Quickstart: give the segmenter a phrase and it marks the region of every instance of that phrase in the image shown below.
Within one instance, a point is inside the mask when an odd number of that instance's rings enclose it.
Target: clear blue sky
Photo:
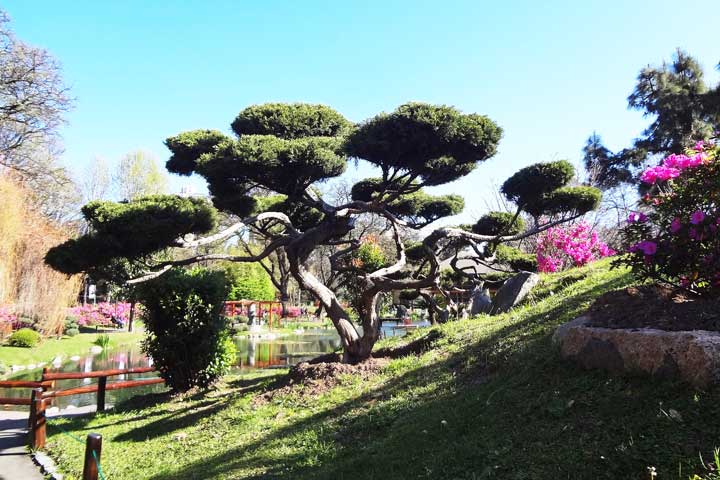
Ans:
[[[490,179],[500,182],[519,168],[530,163],[562,158],[578,162],[587,136],[596,130],[613,150],[626,146],[649,122],[625,106],[640,67],[669,59],[678,46],[699,58],[714,83],[719,78],[715,66],[720,60],[718,1],[506,1],[272,1],[49,1],[5,0],[18,37],[49,50],[64,64],[64,75],[78,101],[63,131],[66,163],[79,173],[96,154],[112,161],[138,147],[152,152],[164,161],[169,154],[161,142],[166,137],[187,129],[214,128],[226,131],[237,112],[248,105],[272,101],[318,102],[330,105],[356,122],[410,100],[454,105],[464,111],[489,115],[506,131],[498,154],[464,179],[439,189],[464,194],[468,205],[463,220],[482,212]],[[365,167],[348,172],[349,178],[361,178],[367,171]]]

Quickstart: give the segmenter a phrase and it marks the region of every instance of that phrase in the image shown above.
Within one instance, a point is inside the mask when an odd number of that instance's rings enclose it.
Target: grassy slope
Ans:
[[[82,333],[72,337],[64,337],[60,339],[51,338],[43,340],[41,344],[34,348],[28,348],[5,346],[0,346],[0,363],[7,365],[26,365],[41,362],[51,362],[58,354],[64,358],[75,355],[86,354],[99,334],[92,333]],[[142,338],[142,333],[131,333],[114,331],[110,333],[111,347],[135,343]]]
[[[168,480],[197,478],[428,479],[596,479],[649,478],[647,466],[657,467],[660,479],[687,478],[694,471],[702,472],[698,454],[708,458],[714,446],[720,444],[720,393],[695,391],[680,384],[614,377],[598,372],[584,372],[559,360],[549,338],[555,326],[578,315],[600,293],[630,283],[627,273],[607,270],[607,263],[543,279],[532,303],[503,316],[450,323],[440,327],[441,339],[424,355],[392,361],[382,373],[365,382],[354,376],[344,378],[342,384],[324,395],[283,394],[264,404],[253,404],[253,393],[265,389],[277,374],[266,373],[231,378],[208,396],[158,403],[163,397],[141,399],[117,412],[90,418],[50,421],[81,436],[93,431],[104,434],[103,467],[107,478]],[[77,475],[82,465],[82,445],[50,428],[49,450],[64,469]],[[670,409],[678,411],[683,420],[672,419]]]

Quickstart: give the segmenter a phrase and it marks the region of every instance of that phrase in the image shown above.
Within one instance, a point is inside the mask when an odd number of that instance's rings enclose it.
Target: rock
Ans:
[[[94,345],[90,347],[90,352],[94,354],[97,354],[102,352],[103,350],[102,346]]]
[[[470,315],[473,316],[490,312],[492,304],[492,300],[489,293],[489,289],[478,286],[471,292],[470,309]]]
[[[631,374],[641,374],[657,377],[670,377],[679,378],[699,388],[703,388],[720,383],[720,332],[701,331],[666,331],[646,328],[638,329],[612,329],[587,326],[588,317],[581,317],[556,329],[553,339],[559,345],[561,356],[574,362],[585,368],[594,368]]]
[[[585,326],[589,324],[590,318],[586,316],[581,316],[571,321],[557,327],[552,337],[553,344],[560,345],[570,329],[574,327]]]
[[[539,275],[535,273],[523,271],[506,281],[498,291],[493,299],[491,309],[491,314],[497,314],[505,312],[522,301],[537,283],[539,280]]]
[[[80,356],[74,355],[76,356],[71,356],[70,359],[71,361],[75,361],[75,362],[80,360],[81,358]]]

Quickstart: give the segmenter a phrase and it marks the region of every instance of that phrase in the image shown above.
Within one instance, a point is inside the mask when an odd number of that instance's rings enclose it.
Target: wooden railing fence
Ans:
[[[29,436],[28,440],[29,446],[33,449],[44,448],[46,441],[46,407],[53,398],[97,392],[96,403],[97,411],[105,411],[105,395],[106,391],[163,383],[163,378],[155,378],[132,380],[124,380],[107,383],[107,378],[113,376],[157,372],[153,367],[139,367],[141,368],[113,369],[89,372],[53,372],[44,367],[40,381],[30,381],[10,380],[0,381],[0,388],[13,388],[30,389],[30,397],[24,398],[0,397],[0,405],[26,405],[30,407],[28,422]],[[98,479],[99,458],[101,443],[101,437],[97,434],[90,434],[87,439],[86,454],[83,480],[94,480]],[[74,379],[85,379],[87,378],[98,378],[97,384],[58,390],[54,390],[56,381]]]

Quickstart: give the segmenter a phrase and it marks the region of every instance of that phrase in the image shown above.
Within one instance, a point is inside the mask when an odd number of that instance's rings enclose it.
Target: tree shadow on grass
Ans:
[[[73,418],[67,428],[77,431],[95,431],[128,423],[139,422],[155,417],[162,417],[155,421],[143,424],[142,428],[136,428],[115,437],[113,441],[142,441],[164,435],[194,425],[199,419],[218,412],[227,407],[228,402],[238,396],[256,393],[268,388],[268,379],[263,377],[255,379],[239,379],[231,381],[227,384],[234,388],[232,395],[210,399],[206,398],[207,391],[201,391],[187,397],[195,403],[171,412],[163,409],[149,410],[160,404],[166,404],[172,402],[172,394],[168,392],[140,395],[119,403],[110,414],[115,421],[100,424],[96,423],[89,424],[99,418],[103,418],[103,414],[95,414]],[[136,411],[143,413],[136,416],[124,416],[120,418],[112,415],[116,413]]]
[[[569,320],[581,312],[582,306],[570,308],[566,303],[534,313],[526,313],[524,318],[433,364],[409,371],[382,384],[377,388],[348,400],[334,407],[273,431],[247,444],[228,447],[224,452],[198,460],[175,471],[156,475],[152,480],[167,480],[175,478],[222,478],[239,475],[238,471],[263,471],[254,478],[452,478],[443,475],[454,470],[460,475],[457,466],[447,465],[437,454],[438,447],[473,468],[474,475],[480,475],[495,459],[463,444],[466,438],[478,439],[470,434],[468,416],[475,416],[477,423],[488,424],[488,415],[500,417],[507,411],[502,404],[508,396],[516,403],[530,384],[533,391],[526,394],[542,404],[546,432],[557,426],[556,420],[544,402],[554,405],[557,400],[542,394],[549,387],[537,381],[547,375],[549,383],[561,382],[563,375],[589,375],[560,364],[548,348],[548,330],[563,321]],[[492,380],[468,386],[465,380],[479,369],[486,370],[486,365],[467,365],[467,357],[493,356],[498,361],[498,350],[505,357],[515,357],[513,363],[526,364],[530,367],[510,378]],[[306,434],[332,446],[332,453],[300,452],[277,456],[269,445],[282,446],[283,439],[292,442]],[[624,285],[622,278],[611,280],[579,290],[567,301],[573,305],[583,305],[603,292]],[[512,432],[501,432],[496,438],[484,437],[482,448],[510,454],[506,444],[523,444]],[[420,394],[399,405],[393,399],[405,395],[411,388],[434,378],[444,378],[437,391]],[[524,347],[519,349],[497,347],[506,337],[521,334]],[[525,410],[523,400],[507,410],[516,412]],[[509,424],[522,421],[514,412]],[[543,364],[553,364],[545,373]],[[462,396],[457,393],[462,382]],[[537,447],[543,447],[544,437]],[[538,356],[546,361],[537,362]]]

